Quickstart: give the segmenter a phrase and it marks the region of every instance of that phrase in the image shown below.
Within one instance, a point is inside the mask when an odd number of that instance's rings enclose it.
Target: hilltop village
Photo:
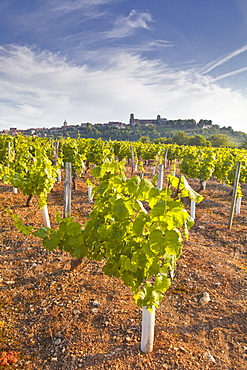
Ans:
[[[154,131],[158,128],[174,128],[178,129],[189,128],[207,128],[212,127],[212,120],[201,120],[197,123],[194,119],[186,119],[168,120],[167,118],[163,118],[158,114],[156,118],[144,119],[135,118],[134,114],[130,113],[129,124],[117,121],[110,121],[107,123],[95,123],[93,124],[89,122],[85,123],[79,123],[75,125],[69,125],[65,119],[61,127],[41,128],[30,128],[23,130],[13,127],[7,130],[2,130],[0,133],[5,134],[15,135],[19,134],[43,137],[52,137],[56,138],[61,137],[76,137],[79,135],[84,137],[87,136],[91,137],[97,135],[98,132],[102,133],[114,130],[131,131],[131,130],[149,127],[152,129],[147,131]]]

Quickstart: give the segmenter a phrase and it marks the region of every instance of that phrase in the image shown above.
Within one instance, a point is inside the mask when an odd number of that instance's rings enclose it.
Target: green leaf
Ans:
[[[166,202],[162,200],[162,201],[157,202],[153,207],[150,214],[152,218],[153,217],[157,217],[164,216],[165,213],[167,208],[167,204]]]
[[[118,220],[123,220],[130,216],[129,210],[126,206],[126,205],[123,199],[118,199],[113,206],[113,211],[114,217]]]
[[[51,251],[57,248],[59,241],[59,239],[56,233],[55,232],[51,234],[50,238],[47,238],[43,240],[43,244],[44,248]]]
[[[142,237],[145,225],[146,225],[147,218],[145,214],[141,212],[140,212],[136,218],[133,224],[133,232],[136,236],[141,237]]]
[[[48,229],[46,227],[42,227],[40,228],[33,233],[33,235],[42,239],[44,239],[48,237]]]
[[[169,288],[171,283],[171,279],[164,275],[158,275],[157,277],[156,275],[154,286],[155,291],[163,293]]]
[[[141,179],[137,193],[136,197],[137,196],[140,200],[146,200],[148,196],[149,191],[154,187],[152,183],[148,180],[143,178],[144,179]]]
[[[132,177],[131,179],[127,180],[127,185],[128,191],[130,195],[138,196],[139,184],[140,186],[141,179],[137,176]]]
[[[163,252],[164,242],[164,236],[161,230],[155,229],[157,230],[152,230],[149,235],[149,239],[150,247],[152,251],[157,253],[158,252]]]

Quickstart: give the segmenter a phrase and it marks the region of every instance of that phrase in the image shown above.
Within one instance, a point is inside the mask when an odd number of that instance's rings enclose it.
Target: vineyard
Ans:
[[[0,238],[1,260],[0,283],[0,368],[47,369],[184,369],[244,369],[247,357],[246,303],[247,285],[246,247],[247,226],[246,219],[247,171],[245,150],[218,148],[205,148],[83,139],[63,139],[59,141],[48,139],[1,136],[0,141]],[[156,314],[153,344],[145,339],[144,308],[149,316]]]

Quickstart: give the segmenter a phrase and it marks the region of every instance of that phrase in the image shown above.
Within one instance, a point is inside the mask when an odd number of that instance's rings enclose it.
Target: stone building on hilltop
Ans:
[[[167,119],[165,118],[161,118],[160,114],[159,116],[158,114],[156,119],[139,119],[135,118],[133,113],[131,113],[129,122],[132,127],[133,127],[137,124],[146,125],[144,126],[155,125],[163,125],[167,123]]]

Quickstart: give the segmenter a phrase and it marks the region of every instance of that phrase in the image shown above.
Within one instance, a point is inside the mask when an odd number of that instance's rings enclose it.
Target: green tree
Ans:
[[[195,146],[200,146],[204,147],[204,146],[208,147],[212,145],[211,142],[201,135],[197,134],[198,135],[193,136],[188,139],[188,145]]]
[[[246,149],[247,151],[247,140],[243,142],[242,142],[240,146],[240,149]]]
[[[172,139],[168,139],[165,137],[158,137],[160,138],[156,138],[151,141],[157,144],[161,144],[159,143],[164,144],[171,143],[172,141]]]
[[[139,140],[140,142],[145,143],[149,143],[150,141],[150,140],[149,136],[141,136]]]
[[[228,135],[222,134],[214,134],[209,137],[209,140],[212,144],[212,146],[217,147],[231,147],[232,145],[232,143]]]
[[[187,136],[186,132],[183,131],[179,131],[174,134],[172,139],[173,143],[175,143],[179,145],[187,145],[188,141],[188,134]]]

